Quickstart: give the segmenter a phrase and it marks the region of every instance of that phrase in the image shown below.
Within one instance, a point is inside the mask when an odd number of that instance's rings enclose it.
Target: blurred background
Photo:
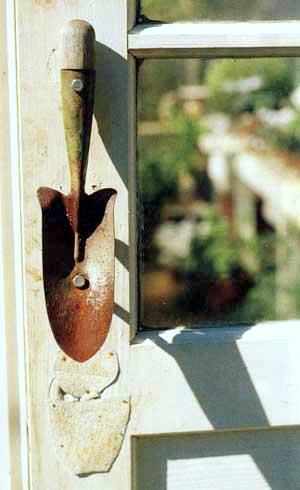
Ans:
[[[152,19],[170,22],[170,21],[193,20],[285,20],[299,19],[300,9],[299,0],[233,0],[141,0],[142,13]]]
[[[211,321],[254,322],[260,320],[296,318],[300,313],[300,64],[297,58],[270,58],[266,59],[212,60],[191,59],[181,60],[147,60],[140,65],[138,87],[138,169],[140,320],[143,327],[162,327]],[[183,0],[143,0],[143,13],[148,17],[165,21],[195,19],[229,20],[299,18],[300,2],[293,0],[281,2],[275,0],[230,2]]]

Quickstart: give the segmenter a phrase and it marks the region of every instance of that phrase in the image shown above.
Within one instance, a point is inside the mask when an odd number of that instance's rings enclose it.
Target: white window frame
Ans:
[[[222,22],[206,22],[181,22],[154,24],[146,23],[135,26],[129,33],[128,40],[129,51],[137,58],[149,59],[154,58],[189,58],[198,57],[207,58],[258,57],[299,56],[300,52],[300,21],[292,21]]]
[[[300,21],[246,21],[242,22],[206,21],[199,22],[176,22],[170,23],[144,22],[133,27],[128,34],[128,52],[138,61],[142,59],[193,58],[235,58],[252,57],[256,58],[265,57],[296,57],[300,55]],[[134,221],[134,230],[137,225]]]

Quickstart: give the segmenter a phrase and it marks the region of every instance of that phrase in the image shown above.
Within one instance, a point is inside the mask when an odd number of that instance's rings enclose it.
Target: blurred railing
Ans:
[[[265,147],[260,148],[260,142],[254,137],[244,137],[239,134],[219,130],[210,132],[207,136],[201,138],[199,144],[201,151],[206,153],[208,157],[208,172],[216,192],[216,199],[220,201],[231,199],[234,229],[238,236],[245,238],[255,238],[257,231],[256,215],[257,211],[256,203],[258,198],[261,200],[263,217],[275,229],[276,267],[276,310],[279,318],[289,316],[297,315],[297,307],[295,303],[295,292],[299,287],[300,253],[300,161],[298,168],[294,165],[289,165],[287,160]],[[255,261],[255,257],[249,257],[249,250],[247,260]]]

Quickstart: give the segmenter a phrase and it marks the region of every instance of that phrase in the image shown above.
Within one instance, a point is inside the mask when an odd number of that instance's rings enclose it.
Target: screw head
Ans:
[[[72,83],[71,85],[73,89],[77,92],[81,92],[84,86],[83,81],[80,79],[73,79]]]
[[[83,276],[79,274],[78,274],[74,276],[72,280],[75,287],[80,289],[85,287],[86,286],[88,282],[86,278]]]

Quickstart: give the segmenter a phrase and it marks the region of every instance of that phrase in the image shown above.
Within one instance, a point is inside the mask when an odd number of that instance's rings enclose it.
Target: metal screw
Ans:
[[[73,281],[74,286],[78,288],[83,288],[87,283],[87,279],[83,276],[78,274],[74,276]]]
[[[83,81],[80,79],[73,79],[72,83],[71,85],[73,89],[77,92],[81,92],[84,86]]]

